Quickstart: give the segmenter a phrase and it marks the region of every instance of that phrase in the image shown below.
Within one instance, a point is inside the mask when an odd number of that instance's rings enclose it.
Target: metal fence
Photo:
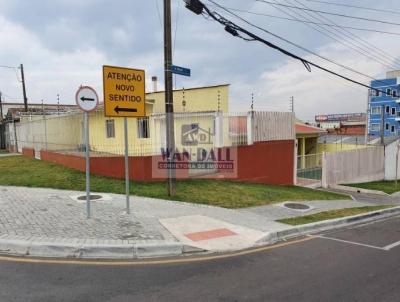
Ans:
[[[320,180],[322,179],[322,153],[319,153],[315,154],[310,154],[297,156],[297,177],[300,178]]]
[[[178,151],[183,149],[194,148],[210,149],[231,146],[249,145],[259,141],[286,139],[294,139],[294,126],[293,115],[289,113],[265,112],[225,113],[224,112],[181,112],[173,114],[175,126],[175,146]],[[41,150],[80,154],[84,153],[83,126],[83,115],[80,111],[57,115],[30,115],[21,116],[20,122],[13,122],[6,124],[6,144],[9,149],[16,149],[21,153],[23,148],[33,148],[39,156]],[[133,118],[128,120],[129,156],[140,156],[159,155],[166,146],[166,118],[165,113],[154,113],[144,118]],[[124,154],[123,125],[123,118],[104,118],[104,111],[100,110],[89,114],[90,149],[91,155],[114,156]]]
[[[21,153],[23,148],[34,148],[36,154],[40,154],[39,150],[45,150],[68,153],[80,153],[84,152],[83,129],[83,113],[73,113],[64,115],[44,116],[24,116],[19,123],[12,122],[6,125],[6,135],[7,149],[17,149]],[[247,144],[247,129],[243,127],[243,116],[246,120],[246,115],[236,114],[218,114],[210,112],[202,113],[174,113],[176,149],[180,149],[198,146],[206,149],[216,147]],[[132,156],[144,156],[160,154],[162,148],[166,148],[165,127],[165,114],[153,114],[146,118],[128,120],[129,154]],[[124,151],[123,130],[123,119],[109,119],[104,117],[102,112],[94,112],[89,115],[90,147],[91,155],[113,156],[122,155]]]
[[[253,123],[254,141],[262,141],[285,140],[293,140],[296,138],[295,125],[295,117],[293,113],[287,112],[255,112],[253,113],[249,113],[253,115]]]

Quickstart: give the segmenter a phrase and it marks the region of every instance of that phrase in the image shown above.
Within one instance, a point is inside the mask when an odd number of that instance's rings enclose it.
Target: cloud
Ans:
[[[315,114],[326,113],[353,112],[363,112],[366,110],[367,94],[368,89],[354,84],[330,74],[312,67],[312,71],[310,74],[299,61],[286,58],[283,64],[273,70],[268,70],[261,74],[258,81],[253,84],[257,87],[261,101],[256,103],[258,108],[266,109],[273,108],[276,110],[287,110],[290,96],[295,96],[295,102],[296,114],[301,118],[308,120],[312,119]],[[373,77],[380,78],[385,78],[382,65],[365,57],[350,52],[341,45],[337,43],[332,43],[323,46],[317,52],[323,56],[327,57],[343,65],[351,67]],[[336,65],[330,63],[309,54],[305,58],[343,75],[369,85],[370,79],[356,74]],[[395,56],[400,53],[400,43],[394,40],[389,42],[391,53]],[[377,45],[381,39],[380,35],[371,36],[369,40]]]
[[[73,103],[76,90],[81,83],[94,86],[101,96],[102,86],[101,65],[129,66],[146,69],[148,84],[152,75],[158,75],[161,89],[163,81],[163,44],[162,23],[159,17],[162,9],[162,1],[131,1],[117,0],[112,2],[104,0],[46,0],[40,1],[0,0],[0,65],[17,65],[24,63],[26,75],[28,97],[30,101],[56,102],[56,95],[60,93],[62,102]],[[173,9],[174,64],[192,68],[192,78],[176,77],[175,87],[179,88],[226,83],[231,83],[230,107],[232,111],[245,111],[250,108],[251,94],[255,95],[255,109],[288,110],[289,98],[294,95],[296,112],[300,118],[309,119],[320,113],[353,112],[365,111],[367,90],[358,87],[313,68],[310,74],[300,62],[289,58],[257,42],[247,42],[228,35],[220,25],[193,14],[184,8],[183,2],[175,1]],[[375,77],[384,77],[387,68],[320,35],[301,24],[256,16],[242,15],[255,23],[325,56]],[[21,86],[13,70],[0,69],[0,90],[10,99],[22,100]],[[397,39],[383,35],[356,33],[374,46],[386,49],[386,53],[396,57],[400,54],[400,43]],[[369,80],[307,54],[274,38],[263,32],[257,31],[263,37],[315,62],[368,84]],[[279,13],[270,6],[235,0],[224,1],[217,1],[227,6],[275,14]],[[395,4],[396,0],[383,0],[382,4]],[[352,25],[350,20],[340,20],[342,25]],[[381,30],[395,30],[382,25]],[[364,5],[373,5],[373,0]],[[350,11],[353,15],[359,11]],[[375,53],[369,48],[368,53]]]
[[[0,58],[5,58],[14,63],[9,65],[17,66],[17,62],[23,62],[25,69],[28,98],[30,102],[38,102],[42,99],[54,103],[58,92],[62,96],[64,101],[68,100],[70,104],[73,99],[74,90],[84,83],[93,85],[99,89],[101,88],[101,75],[98,69],[105,60],[105,54],[96,49],[90,48],[83,50],[78,49],[70,52],[63,52],[59,53],[44,46],[38,38],[20,25],[12,23],[0,17],[0,23],[4,25],[0,28],[0,37],[5,46],[0,48]],[[21,100],[22,96],[20,80],[20,76],[17,77],[12,70],[1,69],[0,72],[1,89],[9,100]]]

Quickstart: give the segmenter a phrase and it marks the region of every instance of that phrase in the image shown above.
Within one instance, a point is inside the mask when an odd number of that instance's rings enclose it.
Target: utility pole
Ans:
[[[25,81],[24,73],[23,64],[20,64],[21,75],[22,83],[23,92],[24,104],[24,109],[26,113],[28,110],[28,105],[27,101],[28,102],[26,94],[26,90]]]
[[[167,172],[168,172],[167,191],[169,196],[175,196],[175,167],[172,166],[174,162],[175,145],[174,128],[173,89],[172,91],[173,83],[173,79],[171,70],[172,60],[172,50],[171,27],[171,0],[164,0],[164,58],[165,80],[165,100],[166,124],[167,156],[168,154],[167,163],[168,167]]]

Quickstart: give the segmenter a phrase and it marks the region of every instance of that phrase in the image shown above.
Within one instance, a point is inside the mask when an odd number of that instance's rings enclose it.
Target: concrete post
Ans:
[[[214,147],[217,148],[222,148],[224,145],[224,141],[223,122],[224,120],[222,112],[216,112],[215,117],[215,124],[214,143]]]
[[[14,137],[15,142],[14,147],[15,148],[14,152],[17,153],[18,153],[18,146],[17,133],[16,126],[16,122],[14,119],[13,123]]]
[[[254,142],[254,133],[253,129],[254,117],[254,113],[253,111],[249,111],[247,115],[247,143],[248,145],[252,145]]]
[[[328,188],[327,177],[326,160],[326,153],[325,150],[322,154],[322,169],[321,186],[324,188]]]
[[[297,170],[298,148],[298,141],[296,138],[294,141],[294,154],[293,171],[293,184],[296,185],[297,183]]]
[[[301,141],[302,141],[301,146],[301,169],[305,169],[306,167],[306,159],[305,155],[306,151],[305,144],[306,146],[306,139],[304,136]]]

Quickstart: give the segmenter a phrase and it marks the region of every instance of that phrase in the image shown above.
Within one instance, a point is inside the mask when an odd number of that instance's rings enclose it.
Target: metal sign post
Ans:
[[[89,117],[88,116],[88,112],[84,111],[84,122],[85,142],[85,155],[86,169],[85,167],[86,173],[86,210],[87,218],[90,218],[91,214],[90,207],[90,166],[89,145],[89,125],[88,121]]]
[[[130,197],[129,162],[128,127],[128,117],[142,117],[146,116],[145,111],[145,71],[140,69],[135,69],[122,67],[108,66],[103,66],[103,78],[104,100],[104,113],[106,117],[124,117],[124,123],[125,163],[125,176],[126,198],[126,213],[130,215]]]
[[[129,174],[129,166],[128,147],[128,124],[127,117],[124,117],[124,132],[125,152],[125,176],[126,196],[126,213],[130,215],[130,193]]]
[[[85,135],[84,136],[85,144],[86,178],[86,214],[87,218],[91,218],[90,197],[90,164],[89,141],[89,112],[95,110],[98,105],[98,96],[96,92],[93,88],[86,86],[81,86],[76,93],[76,103],[83,112],[84,110],[84,131]]]

